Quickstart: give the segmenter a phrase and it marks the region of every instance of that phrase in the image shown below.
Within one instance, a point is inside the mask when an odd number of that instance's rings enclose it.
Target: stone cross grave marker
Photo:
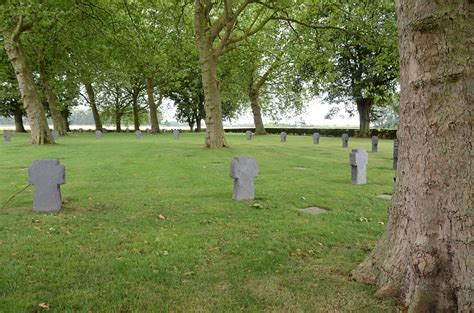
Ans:
[[[365,149],[358,148],[356,149],[352,149],[352,152],[350,154],[350,164],[352,168],[352,174],[351,176],[352,180],[352,184],[366,184],[366,169],[368,161],[368,155]]]
[[[243,200],[254,200],[254,179],[258,174],[258,164],[256,160],[250,157],[240,156],[234,158],[231,163],[230,170],[230,175],[234,180],[233,199],[238,201]]]
[[[98,130],[95,132],[96,139],[101,139],[102,135],[102,131]]]
[[[320,136],[318,132],[315,132],[313,135],[313,140],[314,144],[319,144],[319,142]]]
[[[284,142],[282,143],[286,142],[287,137],[287,133],[285,132],[281,132],[280,137],[280,142]]]
[[[179,140],[180,135],[180,131],[178,129],[174,129],[173,132],[173,138],[177,140],[178,138]]]
[[[59,137],[59,132],[57,130],[53,130],[51,133],[54,140],[57,140]]]
[[[29,183],[35,186],[34,202],[33,209],[34,211],[43,212],[55,212],[61,210],[61,198],[60,185],[65,183],[65,167],[59,164],[59,160],[36,160],[29,169]]]
[[[378,152],[378,143],[379,139],[378,136],[372,136],[372,152]]]
[[[343,148],[347,148],[348,147],[349,135],[347,133],[343,133],[341,137],[342,141],[342,146]]]
[[[137,140],[141,139],[142,135],[141,131],[137,130],[136,132],[135,130],[135,137]]]
[[[393,169],[396,170],[397,168],[398,158],[399,144],[399,140],[397,139],[394,140],[393,155]]]
[[[5,130],[3,133],[3,137],[5,142],[11,142],[11,138],[12,134],[11,131]]]
[[[253,134],[251,131],[246,131],[245,136],[246,134],[246,139],[248,140],[252,140]]]

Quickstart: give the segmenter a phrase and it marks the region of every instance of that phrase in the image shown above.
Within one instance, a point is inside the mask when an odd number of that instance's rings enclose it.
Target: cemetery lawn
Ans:
[[[383,233],[387,223],[389,201],[377,198],[377,194],[392,194],[393,184],[392,155],[393,141],[379,140],[379,153],[370,153],[370,139],[349,139],[349,149],[341,149],[341,139],[321,137],[320,145],[313,145],[311,136],[289,136],[285,144],[279,143],[279,136],[272,135],[246,140],[244,134],[226,134],[230,148],[210,151],[203,148],[203,134],[182,134],[180,140],[173,140],[172,135],[143,135],[142,140],[135,140],[134,134],[106,134],[98,141],[92,133],[74,134],[59,138],[55,146],[30,146],[26,144],[28,135],[14,134],[10,143],[0,142],[0,207],[13,194],[28,185],[27,169],[35,159],[58,159],[66,168],[66,184],[61,187],[64,206],[58,215],[32,212],[33,188],[29,187],[0,210],[0,312],[7,312],[210,312],[329,312],[395,312],[397,308],[395,301],[374,296],[376,288],[351,281],[349,274],[365,257]],[[259,175],[255,181],[256,201],[236,202],[232,200],[233,181],[229,176],[230,161],[237,155],[252,156],[259,162]],[[367,185],[351,185],[349,158],[350,148],[365,147],[369,154]],[[314,206],[327,209],[327,213],[312,216],[297,209]]]

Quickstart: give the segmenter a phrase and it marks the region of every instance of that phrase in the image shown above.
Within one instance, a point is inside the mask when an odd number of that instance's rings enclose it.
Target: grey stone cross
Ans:
[[[286,142],[287,137],[287,133],[285,132],[281,132],[280,137],[280,142]]]
[[[179,139],[180,135],[180,131],[178,129],[174,129],[173,132],[173,138],[175,139]]]
[[[101,139],[102,135],[102,131],[98,130],[95,132],[96,139]]]
[[[8,131],[6,129],[3,133],[4,141],[7,142],[11,142],[11,135],[12,135],[11,131]]]
[[[348,147],[349,135],[347,133],[343,133],[341,137],[342,141],[342,146],[343,148],[347,148]]]
[[[352,173],[351,177],[352,181],[352,184],[366,184],[366,168],[368,161],[368,155],[365,149],[358,148],[356,149],[352,149],[352,152],[350,154],[350,164],[352,168]]]
[[[397,139],[394,140],[393,155],[393,169],[396,170],[397,168],[398,159],[399,145],[399,140]]]
[[[315,132],[313,135],[313,140],[314,144],[319,144],[319,142],[320,136],[318,132]]]
[[[250,131],[246,131],[245,136],[246,134],[246,139],[248,140],[252,140],[253,133]]]
[[[55,212],[61,210],[61,198],[60,185],[65,183],[65,167],[59,164],[59,160],[36,160],[29,169],[29,183],[35,186],[34,202],[33,209],[34,211],[43,212]]]
[[[57,130],[53,130],[51,134],[52,134],[53,139],[56,140],[59,138],[59,132]]]
[[[238,201],[243,200],[254,200],[254,179],[258,174],[258,164],[256,160],[250,157],[240,156],[234,158],[231,163],[230,170],[230,176],[234,178],[233,199]]]
[[[373,136],[372,139],[372,152],[378,152],[378,143],[379,139],[378,136]]]
[[[137,140],[141,139],[142,135],[141,131],[137,130],[136,132],[135,130],[135,137]]]

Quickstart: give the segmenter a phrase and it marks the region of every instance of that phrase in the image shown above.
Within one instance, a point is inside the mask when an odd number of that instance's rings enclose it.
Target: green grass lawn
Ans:
[[[243,134],[227,134],[231,149],[207,150],[203,148],[203,134],[182,134],[180,140],[173,140],[172,135],[144,135],[138,142],[132,134],[107,134],[100,140],[96,140],[93,133],[61,137],[55,146],[28,146],[27,135],[14,134],[11,143],[0,142],[0,206],[13,194],[28,184],[27,169],[36,159],[59,159],[66,168],[66,184],[62,186],[63,208],[58,215],[32,212],[33,186],[17,196],[0,212],[0,312],[23,312],[42,311],[38,303],[50,304],[49,312],[263,312],[394,312],[397,308],[395,301],[374,297],[375,288],[350,281],[349,274],[374,246],[386,226],[388,202],[375,196],[392,192],[394,172],[391,168],[392,141],[380,140],[378,153],[369,152],[368,185],[355,186],[350,183],[349,149],[342,149],[340,138],[321,138],[320,145],[313,145],[311,136],[289,136],[286,144],[281,144],[277,135],[257,137],[247,142]],[[232,201],[233,180],[229,176],[230,161],[237,155],[253,156],[259,162],[259,174],[255,182],[256,201],[248,202]],[[314,205],[329,210],[326,214],[310,215],[297,210]],[[370,149],[370,139],[351,139],[348,146]]]

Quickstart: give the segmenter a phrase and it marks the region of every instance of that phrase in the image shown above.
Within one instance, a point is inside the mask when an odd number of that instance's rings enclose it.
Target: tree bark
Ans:
[[[133,112],[134,130],[136,131],[140,130],[139,110],[138,101],[139,91],[140,90],[136,88],[132,88],[132,106]]]
[[[54,140],[49,129],[44,109],[40,99],[40,96],[36,87],[33,76],[33,73],[27,57],[23,50],[21,43],[18,38],[15,40],[14,34],[7,31],[4,34],[4,46],[9,59],[14,69],[22,99],[23,105],[27,114],[31,131],[31,135],[29,141],[30,144],[50,144],[54,143]]]
[[[23,120],[23,112],[19,103],[17,103],[14,114],[15,126],[15,131],[21,133],[25,133],[26,131],[24,127]]]
[[[473,248],[472,243],[474,179],[473,144],[473,112],[474,94],[472,42],[474,41],[473,1],[429,2],[421,0],[397,0],[397,6],[400,37],[401,96],[400,100],[399,155],[395,191],[391,204],[387,231],[370,255],[352,274],[357,281],[376,284],[380,287],[378,295],[397,297],[409,312],[473,312]]]
[[[146,78],[146,84],[147,96],[149,108],[149,113],[151,128],[151,132],[154,133],[160,133],[160,129],[159,124],[157,113],[157,107],[154,98],[154,86],[153,81],[150,77]]]
[[[121,132],[121,119],[122,115],[118,113],[117,112],[115,116],[116,132],[119,133]]]
[[[196,132],[200,132],[202,131],[201,122],[201,118],[197,118],[196,121]]]
[[[93,114],[93,118],[95,123],[96,130],[102,130],[102,124],[96,102],[94,90],[92,84],[92,83],[87,82],[85,83],[84,83],[91,108]]]
[[[69,108],[66,108],[61,111],[61,115],[63,120],[63,122],[66,128],[66,132],[70,132],[71,131],[70,128],[69,116],[70,114]]]
[[[44,90],[49,107],[51,115],[53,121],[53,125],[54,129],[58,131],[59,135],[62,136],[66,134],[67,132],[65,123],[58,106],[53,90],[52,90],[46,77],[44,61],[40,55],[39,66],[40,80]]]
[[[356,99],[357,109],[358,109],[360,125],[359,132],[359,137],[365,137],[363,138],[369,137],[370,133],[370,113],[373,106],[373,99],[367,98],[362,98],[360,99]]]
[[[264,126],[261,112],[261,108],[258,102],[259,94],[259,92],[253,89],[251,89],[249,93],[249,97],[250,99],[254,122],[255,128],[255,135],[265,135],[267,134]]]

